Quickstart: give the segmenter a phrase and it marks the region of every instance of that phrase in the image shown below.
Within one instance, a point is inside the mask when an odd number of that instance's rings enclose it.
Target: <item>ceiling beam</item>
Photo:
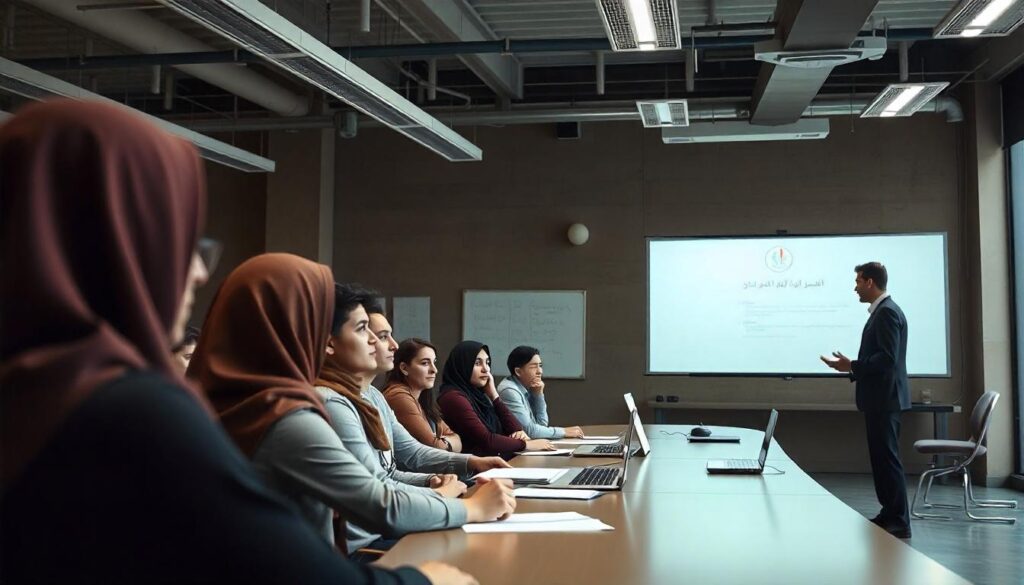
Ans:
[[[784,50],[803,50],[849,48],[879,0],[779,0],[775,16],[777,21],[776,36],[782,40]],[[752,124],[777,125],[795,122],[814,98],[832,71],[831,67],[809,69],[763,64],[752,97]]]
[[[405,0],[402,4],[403,10],[410,13],[442,41],[490,41],[497,40],[497,36],[465,0]],[[514,55],[492,54],[459,54],[459,59],[487,85],[501,97],[517,99],[522,99],[522,65]]]

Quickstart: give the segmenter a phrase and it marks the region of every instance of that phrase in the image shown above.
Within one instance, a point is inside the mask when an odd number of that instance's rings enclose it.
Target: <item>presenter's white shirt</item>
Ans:
[[[877,307],[882,301],[890,296],[889,292],[885,292],[872,303],[871,304],[868,309],[869,314],[873,313]]]

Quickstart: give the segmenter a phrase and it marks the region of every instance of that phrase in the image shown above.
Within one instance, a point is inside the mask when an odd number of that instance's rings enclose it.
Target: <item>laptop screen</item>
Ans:
[[[777,410],[773,409],[771,412],[759,457],[759,464],[762,469],[765,464],[769,447],[772,439],[778,416]]]
[[[625,393],[624,398],[628,410],[634,418],[634,423],[636,427],[637,436],[640,444],[640,449],[639,453],[643,456],[649,455],[651,447],[642,425],[635,402],[631,393]]]

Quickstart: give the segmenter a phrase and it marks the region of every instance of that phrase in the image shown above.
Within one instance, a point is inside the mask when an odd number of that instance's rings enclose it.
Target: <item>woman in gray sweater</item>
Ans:
[[[420,444],[398,421],[383,395],[371,382],[378,373],[384,373],[393,367],[396,344],[391,334],[391,327],[374,299],[375,293],[352,285],[336,284],[335,303],[337,317],[343,324],[340,331],[328,341],[327,356],[315,387],[328,412],[331,426],[349,452],[379,480],[399,491],[443,496],[447,505],[457,509],[463,502],[472,508],[474,499],[456,500],[467,488],[459,479],[496,467],[510,467],[501,457],[483,457],[446,451]],[[348,551],[358,551],[363,548],[382,550],[391,544],[377,531],[365,528],[357,522],[349,522],[347,529]],[[367,314],[369,341],[374,353],[371,360],[360,359],[367,345],[350,346],[344,335],[345,325],[353,316]]]
[[[202,384],[229,434],[250,458],[268,485],[293,501],[301,513],[328,542],[335,544],[334,510],[343,521],[355,523],[373,532],[395,538],[409,532],[453,528],[470,521],[490,521],[509,514],[514,503],[510,487],[495,481],[486,484],[471,498],[460,500],[448,499],[430,490],[404,490],[373,475],[343,444],[330,424],[330,415],[312,386],[324,360],[324,347],[334,344],[333,350],[354,360],[372,361],[375,345],[368,334],[368,318],[360,306],[340,316],[334,309],[333,279],[327,267],[285,254],[263,254],[242,264],[227,278],[215,298],[204,327],[204,333],[188,372]]]

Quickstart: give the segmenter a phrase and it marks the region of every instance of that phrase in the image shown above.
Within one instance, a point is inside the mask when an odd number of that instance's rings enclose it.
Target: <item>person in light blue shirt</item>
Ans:
[[[546,401],[544,395],[543,366],[539,350],[528,346],[518,346],[509,354],[507,364],[510,375],[503,380],[497,389],[502,400],[523,427],[525,433],[532,439],[581,438],[585,435],[579,426],[563,428],[549,425]]]

